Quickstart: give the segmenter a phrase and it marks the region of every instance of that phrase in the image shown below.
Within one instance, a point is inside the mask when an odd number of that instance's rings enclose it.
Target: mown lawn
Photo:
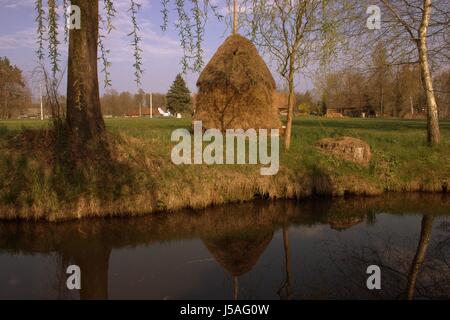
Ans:
[[[87,170],[82,178],[68,179],[57,165],[45,162],[37,155],[16,151],[9,141],[25,129],[38,131],[48,124],[37,120],[0,122],[0,210],[0,218],[25,218],[53,220],[107,215],[142,214],[157,210],[173,210],[185,207],[197,208],[234,201],[250,200],[256,197],[271,199],[309,196],[313,194],[324,195],[369,195],[387,191],[407,192],[412,191],[440,192],[446,189],[450,181],[450,121],[441,121],[441,145],[431,148],[426,144],[426,122],[421,120],[375,119],[332,119],[309,117],[297,117],[294,122],[292,147],[289,153],[281,152],[281,168],[277,176],[263,177],[258,174],[260,166],[242,165],[224,165],[220,166],[196,165],[175,166],[171,162],[170,155],[173,144],[169,139],[174,129],[191,127],[191,119],[107,119],[106,123],[114,146],[114,161],[121,164],[102,174],[98,168]],[[347,136],[359,138],[370,144],[373,158],[367,167],[362,166],[322,154],[313,145],[320,138]]]

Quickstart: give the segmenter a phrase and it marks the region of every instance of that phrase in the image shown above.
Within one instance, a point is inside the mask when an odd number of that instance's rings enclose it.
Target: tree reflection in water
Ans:
[[[336,239],[329,239],[324,247],[327,248],[331,261],[337,271],[339,279],[336,283],[336,293],[341,298],[357,296],[361,298],[398,299],[446,299],[450,298],[450,230],[446,230],[447,235],[441,232],[433,241],[432,232],[436,229],[435,216],[431,214],[423,214],[418,238],[410,234],[410,238],[415,239],[416,247],[408,248],[395,243],[392,236],[380,235],[367,235],[368,243],[358,246],[353,244],[343,243],[330,245]],[[376,265],[381,268],[382,290],[367,290],[365,279],[369,276],[361,271],[366,269],[370,265]],[[444,221],[441,225],[447,225]]]
[[[312,293],[306,294],[307,284],[300,280],[303,271],[312,271],[324,278],[316,283],[318,291],[326,289],[328,298],[450,298],[450,228],[444,217],[450,213],[450,199],[443,196],[399,195],[376,198],[363,198],[351,199],[266,202],[262,201],[201,210],[159,214],[141,218],[77,221],[55,224],[15,222],[0,222],[0,256],[29,255],[41,254],[58,256],[58,274],[54,275],[56,297],[67,298],[74,297],[65,287],[67,265],[74,264],[80,266],[82,273],[82,288],[78,295],[82,299],[107,299],[111,251],[119,249],[131,249],[138,246],[148,248],[145,254],[152,255],[151,246],[159,246],[161,242],[170,244],[180,240],[195,240],[207,249],[218,264],[232,276],[232,293],[227,297],[236,299],[250,296],[242,295],[243,289],[239,279],[257,268],[264,255],[270,254],[276,266],[264,273],[264,281],[273,283],[266,287],[264,294],[285,299],[319,296]],[[419,212],[423,215],[419,239],[413,232],[403,243],[393,243],[392,236],[373,232],[384,212],[403,213]],[[320,250],[312,250],[314,256],[308,256],[298,248],[305,237],[300,230],[311,230],[318,226],[322,228],[321,236],[312,236],[313,242],[323,244]],[[367,276],[365,270],[370,263],[380,265],[382,272],[382,290],[369,292],[365,286]],[[321,265],[314,265],[312,270],[299,269],[299,264],[305,265],[309,258],[320,257]],[[409,227],[405,226],[393,230],[405,234]],[[402,221],[408,217],[395,215]],[[267,250],[272,242],[271,251]]]

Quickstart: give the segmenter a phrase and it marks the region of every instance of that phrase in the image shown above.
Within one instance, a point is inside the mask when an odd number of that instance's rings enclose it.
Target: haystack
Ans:
[[[221,130],[230,129],[247,129],[252,128],[256,129],[263,128],[269,129],[281,127],[278,111],[272,104],[272,99],[276,84],[270,71],[254,45],[247,39],[237,34],[231,36],[221,45],[200,76],[197,83],[198,91],[194,120],[203,122],[203,128],[216,128]]]

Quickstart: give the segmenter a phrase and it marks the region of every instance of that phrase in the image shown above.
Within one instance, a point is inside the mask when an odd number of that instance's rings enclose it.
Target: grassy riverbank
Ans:
[[[174,210],[186,207],[197,208],[229,202],[250,200],[256,198],[283,198],[306,197],[313,194],[328,195],[373,195],[388,191],[405,192],[409,191],[442,192],[450,183],[450,121],[441,121],[442,142],[438,147],[430,148],[425,143],[425,121],[413,120],[347,119],[297,118],[294,122],[292,150],[287,154],[281,154],[281,167],[279,173],[272,177],[264,177],[259,174],[260,166],[244,165],[204,165],[176,166],[170,162],[171,147],[170,136],[174,129],[190,126],[190,120],[162,119],[112,119],[107,121],[111,141],[112,158],[105,166],[89,165],[69,175],[65,166],[54,161],[49,146],[45,144],[44,124],[38,121],[14,121],[0,122],[0,218],[7,219],[23,218],[30,219],[63,220],[91,216],[138,215],[160,210]],[[313,144],[322,137],[350,136],[362,139],[369,143],[373,156],[369,165],[365,167],[324,155],[316,150]]]

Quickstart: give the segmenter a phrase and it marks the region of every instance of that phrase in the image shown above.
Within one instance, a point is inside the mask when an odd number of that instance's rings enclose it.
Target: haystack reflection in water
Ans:
[[[382,299],[450,298],[450,197],[441,195],[389,195],[378,198],[266,202],[262,201],[187,212],[167,213],[140,218],[78,221],[58,224],[13,222],[0,222],[0,298],[35,298],[100,299],[113,298],[174,299],[334,299],[347,298]],[[69,292],[66,287],[66,267],[72,264],[80,266],[82,273],[82,290]],[[382,271],[382,290],[369,291],[366,287],[366,267],[372,264],[379,265]]]

